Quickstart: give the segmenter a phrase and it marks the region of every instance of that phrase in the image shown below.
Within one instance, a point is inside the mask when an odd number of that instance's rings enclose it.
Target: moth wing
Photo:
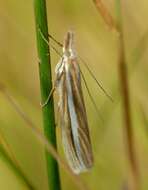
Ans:
[[[67,72],[69,76],[69,80],[66,81],[70,81],[71,88],[72,92],[72,97],[74,104],[74,109],[77,117],[78,129],[78,137],[80,145],[80,152],[83,162],[83,163],[85,166],[85,167],[89,168],[92,166],[93,162],[93,158],[91,142],[89,132],[87,117],[85,105],[83,95],[81,83],[81,79],[79,66],[76,59],[74,59],[76,58],[68,60],[71,62],[68,64],[69,68],[69,72]],[[73,130],[75,126],[75,122],[72,116],[71,121],[71,127]],[[71,109],[70,105],[69,104],[69,109]]]
[[[59,91],[61,101],[59,103],[60,118],[61,126],[60,124],[62,131],[62,138],[64,150],[67,160],[71,168],[74,172],[75,173],[80,173],[81,168],[80,167],[79,158],[78,160],[77,154],[75,148],[73,136],[71,126],[71,122],[68,105],[68,97],[66,85],[66,77],[67,76],[63,75],[60,82],[59,87]]]
[[[87,170],[92,167],[93,161],[92,149],[91,144],[89,133],[87,118],[86,112],[83,95],[82,93],[81,80],[79,67],[75,59],[69,59],[67,63],[65,65],[65,75],[63,75],[63,79],[61,81],[61,88],[62,100],[64,100],[60,102],[64,105],[61,105],[61,111],[62,115],[61,116],[62,136],[64,147],[65,153],[69,164],[75,173],[79,173]]]

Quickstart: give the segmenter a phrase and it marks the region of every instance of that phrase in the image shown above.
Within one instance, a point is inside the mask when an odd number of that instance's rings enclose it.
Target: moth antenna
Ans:
[[[97,79],[93,73],[90,69],[86,62],[79,56],[78,56],[80,60],[85,66],[92,77],[95,81],[98,86],[104,93],[112,102],[114,102],[113,98],[110,96],[100,83]]]
[[[92,77],[95,81],[99,87],[109,99],[113,102],[114,102],[113,97],[112,99],[111,95],[108,94],[108,93],[103,87],[97,79],[93,73],[90,69],[85,61],[79,56],[78,56],[80,60],[85,66],[89,72]],[[50,38],[61,47],[63,47],[62,43],[61,43],[55,39],[52,35],[49,35]]]
[[[82,72],[80,68],[80,71],[82,78],[84,82],[84,84],[88,93],[89,96],[98,114],[102,122],[104,122],[104,120],[101,114],[100,113],[100,112],[92,96],[88,86],[85,78],[83,73]]]
[[[58,50],[50,43],[49,42],[45,37],[40,28],[38,29],[40,34],[42,38],[48,46],[49,44],[51,48],[61,57],[62,57],[62,56]],[[61,45],[64,46],[62,44],[60,45],[61,44],[56,41],[56,43],[61,46]],[[51,38],[51,35],[47,35],[53,40],[54,38]],[[56,40],[54,40],[54,41],[55,41]]]
[[[98,86],[110,100],[112,102],[114,102],[113,98],[108,93],[103,87],[97,79],[96,77],[90,69],[86,62],[78,55],[78,56],[80,60],[85,66],[92,77],[95,81]],[[49,38],[50,38],[57,44],[61,47],[63,47],[62,43],[61,43],[54,38],[51,34],[48,34]],[[53,45],[50,44],[51,48],[59,55],[61,56],[61,55],[56,49]],[[46,40],[42,32],[40,31],[42,30],[39,30],[41,34],[41,35],[43,38],[44,39],[45,39],[46,43],[48,43],[49,46],[49,42]]]
[[[48,34],[49,38],[51,38],[55,43],[61,47],[63,47],[63,44],[58,41],[50,34]]]

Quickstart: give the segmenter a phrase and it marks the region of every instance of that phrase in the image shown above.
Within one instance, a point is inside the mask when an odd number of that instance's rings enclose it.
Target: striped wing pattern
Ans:
[[[65,154],[67,158],[69,164],[73,171],[77,174],[85,171],[92,167],[93,161],[92,149],[91,144],[89,133],[87,118],[85,106],[83,96],[81,84],[81,79],[79,66],[77,62],[76,58],[74,58],[68,57],[60,63],[62,67],[62,69],[63,74],[58,84],[59,93],[60,97],[59,105],[60,117],[62,132],[62,139],[64,147]],[[61,70],[60,73],[61,74]]]

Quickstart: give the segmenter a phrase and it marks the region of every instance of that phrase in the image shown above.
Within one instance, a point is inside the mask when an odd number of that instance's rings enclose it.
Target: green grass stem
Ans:
[[[44,0],[34,0],[35,16],[36,24],[37,44],[39,63],[39,71],[40,79],[41,99],[42,103],[45,102],[52,88],[52,79],[51,72],[50,59],[49,46],[45,41],[41,35],[40,32],[41,31],[48,42],[48,31],[47,20],[46,5],[46,1]],[[45,135],[51,144],[56,148],[56,140],[55,127],[54,108],[53,99],[51,98],[47,105],[43,107],[42,111],[43,113],[43,121],[44,131]],[[46,150],[47,168],[48,175],[49,189],[52,190],[60,190],[60,182],[58,166],[56,161]]]

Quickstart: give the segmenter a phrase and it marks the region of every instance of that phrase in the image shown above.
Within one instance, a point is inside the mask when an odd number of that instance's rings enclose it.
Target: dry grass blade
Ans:
[[[24,187],[24,184],[26,188],[25,189],[27,188],[29,190],[34,190],[36,189],[30,181],[23,172],[19,166],[18,168],[18,164],[17,166],[10,157],[5,150],[5,149],[1,144],[0,146],[0,157],[11,171],[14,173],[17,178],[22,184]]]
[[[49,142],[39,129],[35,126],[27,115],[23,112],[21,108],[16,101],[8,92],[4,86],[5,85],[0,84],[0,89],[2,93],[3,93],[5,97],[14,109],[24,121],[27,125],[25,126],[27,127],[32,130],[32,131],[34,134],[47,149],[47,150],[55,159],[58,163],[67,173],[71,178],[76,185],[77,185],[80,190],[88,190],[87,186],[82,182],[78,176],[73,174],[73,173],[69,167],[65,162],[58,154],[54,147]]]
[[[102,17],[104,21],[108,27],[110,29],[117,32],[118,34],[119,32],[119,31],[115,21],[114,20],[112,16],[107,9],[103,3],[102,0],[93,0],[94,3],[98,11]]]
[[[133,179],[132,188],[135,190],[139,190],[140,188],[140,178],[139,171],[135,149],[134,135],[133,133],[131,117],[130,108],[129,88],[128,84],[128,80],[126,64],[124,46],[123,32],[122,25],[122,16],[121,9],[120,0],[117,1],[118,8],[117,12],[118,12],[119,21],[118,26],[119,24],[119,28],[117,28],[117,25],[113,18],[110,14],[105,6],[101,1],[102,0],[93,0],[96,7],[107,25],[108,26],[118,32],[119,36],[118,40],[119,44],[119,62],[118,69],[119,67],[120,84],[122,92],[123,102],[123,106],[124,114],[123,114],[125,122],[124,128],[125,132],[126,142],[127,154],[129,162],[131,167],[132,179]]]
[[[139,168],[137,160],[137,157],[135,149],[134,132],[133,132],[131,116],[131,108],[129,86],[129,82],[128,78],[126,62],[125,53],[124,41],[123,32],[122,13],[122,6],[120,0],[118,1],[118,5],[119,19],[120,17],[119,24],[120,28],[119,45],[119,62],[118,60],[119,66],[118,64],[119,71],[120,83],[122,95],[123,107],[122,105],[123,111],[123,116],[125,123],[124,127],[125,139],[126,147],[127,151],[127,155],[131,169],[132,180],[131,187],[129,185],[129,188],[135,190],[139,190],[140,188],[140,179]]]
[[[0,129],[0,143],[4,148],[6,152],[13,162],[18,166],[19,166],[18,162],[15,157],[14,153],[12,151],[10,146],[7,142],[2,131]]]
[[[119,71],[120,83],[122,92],[123,102],[124,119],[125,123],[124,127],[126,146],[128,159],[130,163],[132,175],[133,181],[133,189],[135,190],[139,190],[139,171],[137,161],[137,157],[135,149],[134,135],[132,127],[131,115],[130,110],[131,112],[130,105],[129,90],[128,81],[127,70],[125,62],[125,55],[123,41],[123,37],[121,34],[119,41]]]
[[[36,189],[28,178],[24,173],[18,162],[15,157],[15,156],[12,151],[10,146],[7,142],[1,130],[0,132],[0,157],[3,158],[3,159],[8,166],[10,166],[11,169],[18,178],[19,179],[26,185],[27,189],[31,190],[35,190]]]

